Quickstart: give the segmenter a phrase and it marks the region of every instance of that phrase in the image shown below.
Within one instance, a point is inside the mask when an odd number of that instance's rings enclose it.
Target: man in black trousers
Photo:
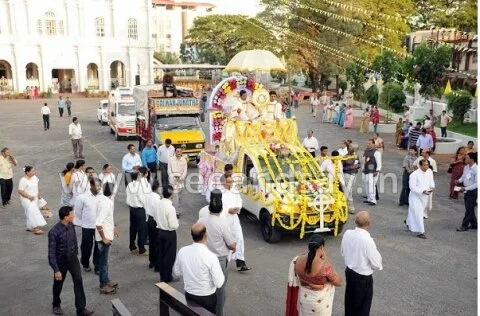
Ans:
[[[458,184],[462,183],[463,185],[460,190],[460,192],[465,192],[464,196],[465,208],[466,209],[465,214],[461,227],[456,230],[462,232],[472,229],[477,230],[477,219],[475,215],[475,208],[477,201],[478,194],[477,173],[477,153],[469,152],[465,159],[466,166],[465,167],[462,176],[455,182]]]
[[[168,187],[163,189],[163,197],[164,197],[156,208],[154,215],[155,222],[157,223],[158,232],[157,243],[157,260],[160,273],[160,278],[162,281],[167,283],[176,281],[179,279],[174,279],[172,275],[172,271],[176,256],[177,239],[176,230],[179,225],[175,209],[172,203],[173,187],[169,185]]]
[[[370,218],[367,211],[361,211],[356,214],[355,222],[357,226],[355,229],[346,231],[342,240],[341,247],[341,253],[344,258],[346,267],[345,273],[346,277],[345,306],[345,316],[369,316],[373,295],[373,280],[372,275],[374,270],[382,270],[382,258],[376,247],[375,243],[368,231],[370,224]]]
[[[75,304],[78,315],[91,315],[95,312],[85,309],[86,301],[79,261],[77,257],[78,251],[78,245],[74,225],[72,224],[75,214],[72,207],[68,206],[62,206],[59,211],[60,221],[49,231],[48,238],[48,255],[49,263],[54,272],[53,295],[53,313],[56,315],[63,315],[64,313],[61,307],[61,301],[60,296],[67,271],[69,271],[73,279],[75,298]]]

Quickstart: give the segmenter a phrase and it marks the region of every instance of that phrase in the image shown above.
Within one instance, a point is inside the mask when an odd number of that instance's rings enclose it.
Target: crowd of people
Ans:
[[[245,258],[245,243],[239,215],[242,208],[242,201],[232,177],[233,167],[227,163],[219,183],[209,190],[206,206],[199,210],[199,220],[191,228],[192,244],[177,250],[177,232],[182,211],[181,199],[187,172],[187,162],[180,148],[175,148],[169,138],[157,150],[149,140],[140,155],[133,144],[129,144],[122,160],[122,168],[126,191],[126,200],[130,213],[129,236],[129,249],[134,256],[148,257],[148,267],[159,274],[161,280],[166,283],[175,282],[183,277],[185,296],[216,315],[224,315],[224,309],[229,261],[234,260],[240,274],[250,270]],[[108,260],[112,241],[120,236],[114,218],[114,202],[122,179],[114,175],[110,164],[104,164],[96,177],[94,167],[87,167],[83,154],[82,133],[78,119],[74,117],[69,128],[75,162],[69,162],[61,173],[61,206],[58,212],[60,221],[48,231],[49,263],[54,273],[53,290],[53,314],[62,315],[60,294],[67,272],[72,275],[77,315],[90,315],[94,312],[87,309],[82,277],[82,272],[93,272],[99,276],[99,290],[101,294],[111,294],[116,292],[119,283],[109,278]],[[361,171],[365,205],[376,206],[379,200],[377,182],[382,171],[384,142],[375,129],[380,119],[377,107],[373,107],[371,112],[367,108],[363,114],[360,130],[366,132],[372,123],[374,131],[367,143],[362,157],[357,157],[359,145],[349,140],[343,140],[337,149],[331,151],[319,142],[310,129],[302,143],[313,157],[318,157],[321,169],[332,183],[338,175],[340,188],[347,198],[350,214],[356,214],[355,221],[357,228],[344,232],[341,253],[345,261],[345,315],[369,315],[373,293],[372,271],[382,269],[382,259],[368,231],[371,221],[368,212],[355,210],[352,192],[357,173]],[[426,238],[424,222],[431,210],[437,164],[431,156],[435,148],[434,138],[431,134],[435,123],[431,115],[413,127],[407,112],[397,123],[396,144],[409,150],[403,161],[402,189],[398,205],[408,205],[408,214],[405,220],[406,227],[420,238]],[[290,266],[287,312],[297,310],[300,315],[331,315],[335,288],[342,285],[343,280],[329,261],[326,252],[325,241],[320,235],[313,235],[308,244],[308,253],[294,258]],[[459,193],[464,193],[466,215],[457,231],[461,232],[477,228],[475,209],[477,194],[477,155],[472,141],[468,146],[459,148],[452,160],[448,171],[451,175],[449,193],[450,199],[458,199]],[[24,166],[24,174],[18,185],[18,191],[25,214],[27,230],[36,235],[43,235],[50,208],[40,193],[39,179],[33,166]],[[13,188],[13,169],[19,164],[7,148],[3,148],[0,157],[0,183],[3,209],[9,206]],[[331,103],[324,108],[322,121],[348,128],[353,126],[352,107]],[[273,120],[285,115],[280,102],[276,102],[276,93],[270,93],[270,106],[263,115]],[[315,117],[321,99],[319,95],[311,100],[312,113]],[[44,117],[51,114],[42,108],[46,131],[50,121]],[[81,228],[80,247],[76,238],[75,227]],[[231,111],[239,115],[248,109]],[[448,124],[448,118],[442,118],[442,126]],[[330,157],[346,157],[341,162]]]

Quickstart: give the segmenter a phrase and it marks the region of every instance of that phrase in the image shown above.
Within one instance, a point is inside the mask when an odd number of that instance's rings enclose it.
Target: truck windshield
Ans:
[[[180,129],[189,129],[198,127],[198,121],[196,117],[184,116],[178,116],[174,117],[162,117],[157,119],[156,126],[157,129],[167,130]]]
[[[118,103],[118,115],[125,116],[135,116],[136,114],[136,107],[134,103]]]

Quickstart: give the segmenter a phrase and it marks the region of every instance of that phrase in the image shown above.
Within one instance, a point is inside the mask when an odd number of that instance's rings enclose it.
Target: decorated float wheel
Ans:
[[[261,227],[262,235],[265,241],[269,243],[274,243],[278,242],[281,238],[281,234],[276,227],[272,226],[272,218],[270,213],[265,209],[263,209],[260,214],[260,225]]]

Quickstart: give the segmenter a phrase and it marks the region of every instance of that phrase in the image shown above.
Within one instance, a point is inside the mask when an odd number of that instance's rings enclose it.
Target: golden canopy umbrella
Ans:
[[[286,71],[284,64],[272,52],[265,50],[260,50],[256,49],[254,50],[248,50],[237,53],[230,61],[226,66],[225,70],[230,72],[235,71],[241,72],[250,71],[264,71],[268,72],[273,70],[280,71]]]
[[[444,95],[446,95],[452,92],[450,81],[449,79],[447,82],[447,84],[444,91]]]

